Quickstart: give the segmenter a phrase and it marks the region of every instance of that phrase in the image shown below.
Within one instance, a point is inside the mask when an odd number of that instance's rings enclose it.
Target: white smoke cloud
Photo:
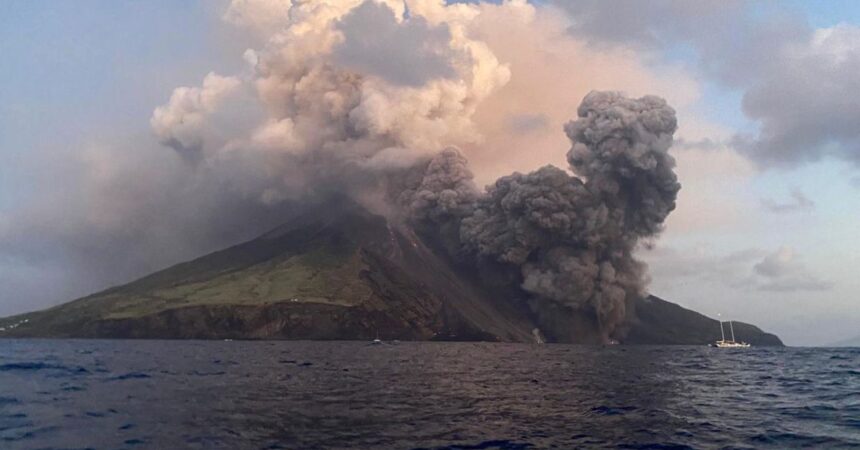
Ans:
[[[226,97],[237,90],[241,82],[238,78],[220,76],[214,73],[210,73],[204,79],[201,87],[182,87],[175,89],[167,104],[155,109],[150,122],[154,132],[162,143],[171,147],[182,153],[192,154],[201,150],[205,142],[205,136],[209,133],[207,120],[218,108]]]
[[[246,28],[265,38],[276,32],[287,23],[290,11],[293,5],[293,0],[232,0],[223,16],[225,21],[240,27]]]
[[[651,91],[666,95],[673,104],[688,104],[698,91],[690,76],[672,68],[654,67],[630,51],[593,52],[566,32],[567,22],[554,8],[517,0],[495,3],[446,4],[443,0],[233,0],[223,17],[253,36],[259,44],[244,53],[250,72],[232,75],[207,75],[200,86],[177,88],[167,103],[154,110],[150,123],[156,138],[176,151],[139,145],[113,145],[114,150],[80,162],[79,177],[64,176],[71,187],[63,190],[63,206],[57,206],[57,192],[46,192],[45,199],[11,217],[0,252],[35,269],[51,261],[66,261],[93,290],[251,237],[285,220],[293,202],[347,189],[359,199],[382,190],[412,189],[417,195],[402,199],[415,215],[443,221],[456,216],[481,193],[473,184],[470,170],[481,183],[516,169],[530,170],[553,161],[564,167],[565,137],[560,131],[590,89],[623,89],[636,96]],[[372,33],[359,33],[373,24],[397,39],[381,40]],[[376,63],[374,51],[386,51],[392,63]],[[517,117],[532,117],[527,134],[517,124]],[[609,281],[614,275],[607,268],[601,277]],[[558,267],[571,255],[557,255]],[[54,293],[51,302],[68,299]],[[463,156],[473,163],[466,169]]]
[[[429,221],[451,227],[462,219],[461,239],[478,253],[522,268],[522,288],[538,297],[580,308],[592,308],[607,336],[625,317],[626,305],[644,292],[645,267],[631,256],[638,239],[657,236],[674,205],[679,186],[673,170],[675,162],[667,153],[677,126],[674,110],[656,96],[633,100],[613,92],[592,92],[582,101],[577,119],[564,127],[573,144],[567,161],[583,181],[551,166],[530,174],[504,177],[483,198],[472,182],[473,176],[460,152],[451,148],[418,167],[417,185],[385,173],[384,162],[394,161],[402,148],[407,160],[414,161],[416,153],[431,155],[448,146],[466,146],[481,142],[473,116],[479,104],[509,81],[510,70],[499,62],[485,43],[470,38],[469,28],[487,5],[447,7],[441,2],[417,1],[407,15],[385,2],[368,1],[351,3],[308,2],[294,5],[287,25],[273,35],[263,51],[255,52],[257,93],[267,112],[267,123],[257,129],[250,140],[269,149],[266,159],[283,168],[279,176],[296,180],[288,174],[299,170],[312,189],[343,190],[358,199],[367,199],[373,190],[392,190],[414,222]],[[535,21],[535,9],[524,2],[508,2],[489,11],[515,16],[526,23]],[[267,204],[289,196],[270,184],[261,195]]]
[[[550,6],[538,7],[522,0],[501,3],[451,4],[436,0],[387,1],[375,0],[276,2],[261,0],[236,1],[229,6],[224,18],[268,37],[263,48],[246,51],[246,58],[254,67],[254,74],[246,83],[253,86],[264,116],[251,136],[234,136],[227,143],[213,139],[213,146],[228,145],[231,151],[245,144],[247,153],[266,148],[265,164],[283,172],[299,164],[326,164],[323,170],[340,177],[356,168],[376,167],[391,159],[393,148],[430,155],[447,146],[457,146],[473,163],[479,182],[487,182],[514,169],[533,169],[547,162],[562,162],[557,150],[564,142],[556,131],[572,114],[572,108],[591,88],[622,89],[633,94],[653,91],[665,93],[672,103],[686,105],[696,94],[695,86],[686,75],[669,68],[650,69],[632,53],[624,51],[592,52],[567,34],[565,18]],[[202,146],[207,139],[202,129],[220,129],[204,122],[211,112],[193,115],[191,123],[153,118],[154,128],[163,141],[190,147]],[[277,27],[261,19],[284,17]],[[206,155],[220,155],[220,149],[207,149]],[[289,175],[293,186],[301,176]],[[314,158],[296,159],[313,152]],[[278,149],[291,156],[276,155]]]
[[[277,121],[272,120],[262,125],[254,131],[251,137],[251,141],[265,149],[289,152],[303,148],[303,144],[299,137],[296,135],[294,123],[291,118],[285,118]]]
[[[300,2],[291,7],[288,22],[270,37],[265,48],[255,52],[256,69],[253,80],[259,100],[267,112],[267,123],[259,128],[251,140],[275,150],[281,137],[286,155],[269,155],[272,165],[303,167],[304,171],[328,173],[323,177],[329,184],[334,176],[354,179],[355,172],[378,167],[385,162],[393,162],[392,152],[402,148],[407,159],[418,153],[430,155],[449,145],[461,145],[480,140],[479,134],[472,119],[476,105],[508,80],[509,72],[481,43],[473,41],[461,33],[453,33],[446,24],[432,24],[414,10],[405,18],[403,3],[366,1],[336,2]]]

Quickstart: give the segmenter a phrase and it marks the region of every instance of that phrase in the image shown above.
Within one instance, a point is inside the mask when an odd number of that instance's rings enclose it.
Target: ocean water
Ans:
[[[471,343],[404,343],[372,346],[362,342],[250,342],[59,340],[0,340],[0,448],[5,449],[375,449],[688,448],[860,448],[860,349],[753,348],[744,350],[697,347],[605,347]]]

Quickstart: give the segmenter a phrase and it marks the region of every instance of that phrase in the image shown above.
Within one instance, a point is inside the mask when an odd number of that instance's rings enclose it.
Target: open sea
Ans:
[[[274,342],[47,340],[0,340],[0,449],[452,449],[629,448],[860,448],[860,348],[783,348],[718,349],[703,347],[606,347],[472,343],[399,343],[373,346],[362,342]]]

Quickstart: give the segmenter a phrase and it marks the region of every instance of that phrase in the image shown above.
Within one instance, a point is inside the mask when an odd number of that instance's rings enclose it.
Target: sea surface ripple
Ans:
[[[0,340],[0,448],[7,449],[480,449],[596,448],[666,449],[701,448],[860,448],[860,348],[778,348],[718,349],[699,347],[606,347],[472,343],[405,343],[373,345],[361,342],[244,342],[65,340]]]

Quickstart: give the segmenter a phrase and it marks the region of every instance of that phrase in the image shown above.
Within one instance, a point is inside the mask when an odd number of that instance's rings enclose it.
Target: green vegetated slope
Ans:
[[[600,343],[593,316],[571,310],[552,317],[534,317],[521,290],[487,282],[474,267],[462,267],[444,257],[445,252],[428,245],[410,229],[396,225],[347,201],[335,207],[309,211],[257,239],[160,271],[136,281],[42,311],[0,319],[0,337],[58,337],[252,339],[350,339],[473,340],[533,342],[535,327],[551,342]],[[705,344],[719,338],[719,322],[652,296],[637,303],[623,344]],[[735,323],[736,336],[757,345],[781,345],[779,339],[751,325]]]
[[[363,339],[379,336],[406,339],[478,339],[519,341],[530,339],[531,324],[526,319],[497,308],[475,293],[469,283],[460,282],[448,266],[417,239],[391,226],[384,218],[369,213],[352,204],[339,208],[305,215],[255,240],[172,267],[123,286],[117,287],[47,310],[0,320],[0,327],[8,328],[0,336],[91,337],[239,338],[284,338]]]

